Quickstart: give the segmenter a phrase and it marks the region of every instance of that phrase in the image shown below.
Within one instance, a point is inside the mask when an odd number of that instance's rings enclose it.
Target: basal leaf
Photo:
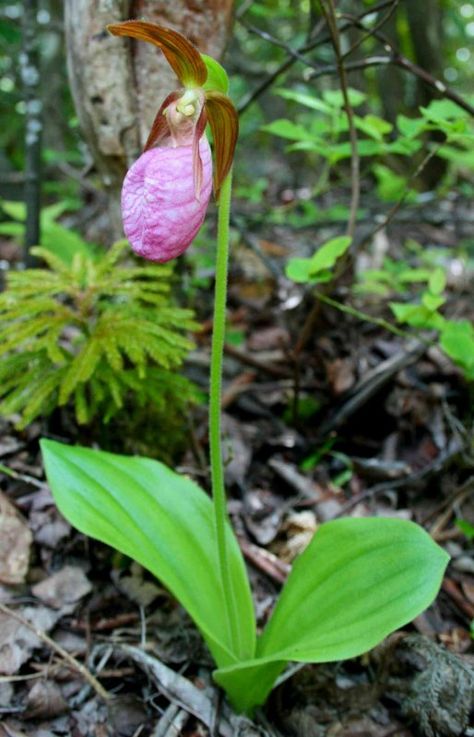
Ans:
[[[263,704],[274,686],[277,679],[287,662],[270,659],[256,659],[240,663],[213,671],[213,678],[226,692],[231,703],[236,711],[251,714],[256,706]]]
[[[322,525],[306,550],[297,560],[257,648],[257,656],[279,660],[293,660],[307,662],[325,662],[354,657],[371,649],[394,630],[408,623],[432,602],[438,592],[449,557],[422,528],[411,522],[395,519],[375,518],[361,519],[352,518],[333,521]]]
[[[314,662],[327,662],[356,656],[372,648],[391,632],[410,621],[428,606],[436,596],[448,558],[447,554],[435,544],[424,530],[413,523],[394,519],[344,519],[322,525],[310,545],[297,561],[277,603],[272,617],[257,647],[257,658],[225,667],[213,672],[214,679],[225,689],[235,709],[251,713],[256,706],[264,702],[287,661]]]
[[[56,502],[63,515],[80,531],[113,547],[137,561],[161,580],[187,610],[201,631],[218,665],[222,667],[254,656],[255,624],[251,596],[241,553],[230,526],[227,530],[228,562],[234,587],[234,599],[238,602],[241,628],[238,652],[232,652],[231,639],[226,617],[215,543],[212,505],[208,496],[192,481],[177,474],[159,462],[141,457],[129,457],[78,447],[73,447],[42,439],[41,444],[47,477]]]

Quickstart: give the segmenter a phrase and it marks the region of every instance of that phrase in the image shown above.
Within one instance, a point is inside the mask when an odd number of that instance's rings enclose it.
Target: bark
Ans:
[[[443,14],[441,5],[438,0],[426,0],[422,3],[417,0],[406,0],[406,10],[414,52],[415,61],[435,77],[442,78],[443,67],[442,62],[444,57],[443,50],[443,25],[442,20]],[[431,86],[424,84],[422,80],[417,79],[419,104],[426,105],[437,95]]]
[[[414,52],[415,61],[438,79],[442,79],[443,42],[443,8],[439,0],[425,0],[421,3],[417,0],[406,0],[406,10]],[[440,157],[433,157],[422,173],[422,181],[430,188],[436,187],[446,170],[447,162]],[[434,99],[442,97],[442,93],[437,92],[430,84],[429,86],[417,77],[417,106],[426,106]],[[433,132],[431,138],[437,142],[444,141],[444,134]]]
[[[65,0],[65,22],[69,76],[74,101],[83,133],[109,196],[111,221],[114,237],[122,233],[119,209],[119,193],[125,171],[140,153],[159,105],[167,94],[178,87],[177,80],[157,48],[149,44],[110,36],[104,29],[107,24],[133,18],[144,19],[178,30],[189,38],[202,52],[218,58],[222,55],[231,25],[233,0],[134,0]]]
[[[42,101],[40,94],[40,72],[37,40],[38,36],[36,22],[38,7],[37,0],[26,0],[23,9],[23,22],[22,26],[23,38],[23,52],[20,57],[20,65],[23,87],[23,96],[26,110],[25,117],[25,173],[24,196],[26,211],[24,254],[25,264],[30,267],[35,265],[35,261],[30,252],[31,247],[40,244],[41,172]]]

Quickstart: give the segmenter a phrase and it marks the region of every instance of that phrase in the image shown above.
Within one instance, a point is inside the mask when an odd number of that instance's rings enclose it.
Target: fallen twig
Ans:
[[[19,614],[0,602],[0,611],[16,620],[31,631],[51,649],[61,656],[71,667],[83,677],[94,690],[100,698],[107,702],[111,698],[109,694],[87,668],[45,633]]]
[[[127,655],[144,670],[148,673],[151,678],[156,681],[159,687],[171,701],[189,714],[193,715],[210,729],[213,721],[213,706],[211,698],[203,691],[198,688],[183,676],[169,668],[156,658],[146,653],[138,647],[126,645],[121,645],[113,648],[118,652]],[[238,734],[245,724],[246,730],[246,737],[262,737],[260,732],[253,728],[252,723],[244,717],[237,716],[224,704],[223,713],[218,725],[219,734],[223,737],[233,737]]]

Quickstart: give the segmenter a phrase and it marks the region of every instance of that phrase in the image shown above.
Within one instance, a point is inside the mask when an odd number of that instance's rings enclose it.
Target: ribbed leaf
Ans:
[[[353,657],[372,648],[393,630],[408,623],[431,603],[438,592],[449,557],[420,526],[410,522],[396,519],[374,518],[361,519],[352,518],[338,520],[322,525],[309,546],[297,560],[280,596],[275,610],[259,644],[258,653],[263,657],[277,653],[285,659],[321,662]]]
[[[285,661],[326,662],[354,657],[371,649],[393,631],[409,622],[429,606],[438,592],[449,557],[420,526],[403,520],[379,518],[357,519],[349,518],[323,524],[304,553],[298,558],[277,602],[274,612],[258,643],[256,659],[219,670],[214,674],[215,680],[225,687],[236,709],[248,711],[264,701]]]
[[[137,561],[159,578],[185,607],[200,629],[217,663],[222,666],[253,656],[255,643],[255,626],[253,608],[247,577],[239,547],[230,527],[227,528],[228,563],[234,587],[234,598],[239,603],[241,645],[238,653],[232,653],[230,632],[224,615],[225,609],[216,551],[211,500],[199,487],[188,479],[175,473],[162,464],[149,459],[123,456],[77,447],[71,447],[44,439],[41,444],[48,480],[59,509],[70,522],[82,532],[114,547]]]

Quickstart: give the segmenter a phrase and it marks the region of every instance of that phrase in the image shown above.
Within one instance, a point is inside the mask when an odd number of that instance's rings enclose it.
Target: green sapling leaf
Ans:
[[[440,337],[440,344],[442,349],[451,359],[455,363],[461,367],[467,379],[474,382],[474,325],[467,320],[454,321],[446,320],[443,326]]]
[[[347,251],[351,243],[351,238],[348,236],[341,236],[330,240],[323,244],[316,252],[311,259],[311,274],[314,275],[327,269],[331,269],[339,258],[341,256]]]
[[[428,283],[429,291],[434,295],[441,295],[445,288],[446,284],[446,276],[444,270],[439,267],[434,270],[430,276]]]
[[[331,275],[331,270],[337,261],[347,250],[351,243],[351,238],[347,236],[341,236],[330,240],[323,244],[315,253],[312,257],[307,259],[301,258],[294,258],[289,260],[286,267],[286,276],[290,279],[298,283],[318,283],[330,281]]]

